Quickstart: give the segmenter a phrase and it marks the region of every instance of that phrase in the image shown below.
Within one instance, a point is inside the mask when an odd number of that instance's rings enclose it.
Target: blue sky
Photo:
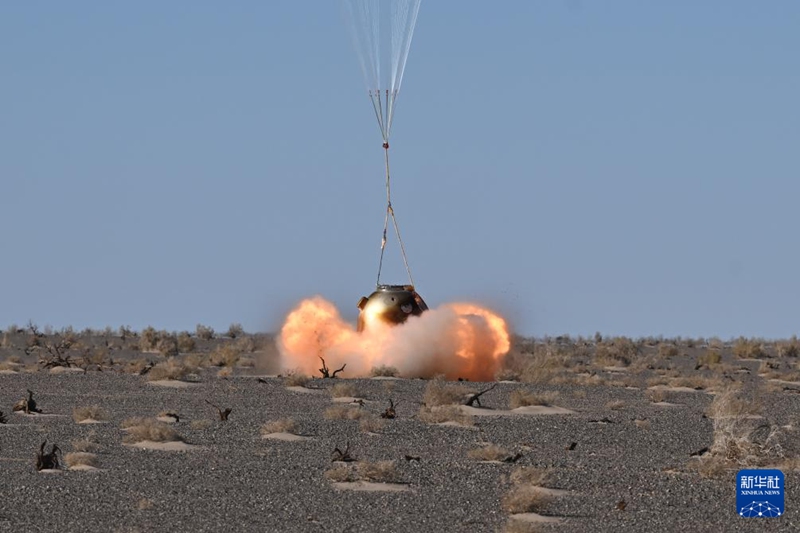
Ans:
[[[430,305],[465,300],[481,302],[501,312],[521,335],[592,334],[783,337],[798,333],[800,289],[797,202],[800,197],[800,3],[791,1],[549,1],[422,1],[392,131],[393,200],[417,288]],[[5,2],[0,5],[0,191],[0,224],[5,236],[0,262],[0,325],[33,321],[58,327],[148,326],[178,330],[204,323],[220,329],[235,321],[252,331],[276,331],[285,313],[301,299],[321,293],[354,320],[356,300],[374,288],[385,204],[380,138],[338,1]],[[406,276],[392,239],[382,281],[403,283]]]

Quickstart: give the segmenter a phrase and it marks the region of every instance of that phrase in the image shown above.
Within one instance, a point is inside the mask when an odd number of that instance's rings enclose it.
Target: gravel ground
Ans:
[[[510,392],[516,389],[556,393],[555,405],[573,410],[573,415],[476,416],[474,429],[426,424],[417,418],[426,380],[313,380],[310,386],[324,389],[308,393],[289,391],[281,378],[200,376],[200,385],[182,389],[154,386],[140,376],[106,372],[51,374],[49,372],[0,374],[0,408],[10,420],[0,427],[0,531],[119,532],[152,531],[468,532],[501,531],[509,519],[500,502],[511,486],[509,475],[519,466],[545,467],[552,477],[547,487],[569,491],[546,507],[542,514],[562,518],[558,524],[542,526],[545,531],[639,532],[684,531],[800,531],[800,515],[795,507],[797,472],[787,471],[786,515],[776,519],[741,519],[735,512],[735,470],[717,479],[707,479],[688,468],[692,453],[712,444],[713,424],[702,415],[714,396],[703,392],[669,392],[670,406],[655,405],[641,388],[566,385],[544,386],[503,382],[482,397],[485,408],[507,409]],[[330,468],[333,449],[348,444],[355,460],[394,460],[402,481],[410,490],[399,492],[367,492],[339,490],[323,475]],[[120,422],[133,416],[155,416],[164,410],[179,413],[180,421],[173,426],[189,443],[202,447],[188,452],[143,450],[123,445]],[[397,416],[377,435],[360,432],[358,420],[327,420],[322,413],[333,404],[328,388],[338,382],[353,383],[368,402],[362,408],[380,414],[392,397],[397,403]],[[100,444],[99,471],[36,472],[33,459],[41,441],[56,442],[65,453],[72,451],[72,441],[90,436]],[[771,422],[788,425],[800,410],[800,394],[771,392],[767,401]],[[262,439],[260,427],[281,417],[293,417],[301,434],[313,437],[296,443]],[[482,463],[468,457],[468,451],[487,441],[523,454],[516,464]],[[74,407],[103,405],[112,417],[104,424],[77,424],[72,417]],[[9,411],[28,388],[34,391],[39,407],[52,416],[23,416]],[[227,422],[220,421],[206,400],[233,409]],[[621,409],[608,408],[611,401],[623,401]],[[210,421],[206,428],[197,427],[201,418]],[[646,420],[650,427],[638,426],[634,420]],[[418,456],[420,461],[406,460],[405,455]],[[623,510],[616,508],[621,499],[627,504]]]

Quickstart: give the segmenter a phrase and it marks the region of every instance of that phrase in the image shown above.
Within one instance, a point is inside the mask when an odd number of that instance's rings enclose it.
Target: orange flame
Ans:
[[[367,377],[373,367],[384,365],[396,367],[402,377],[430,377],[442,373],[446,379],[464,378],[474,381],[492,381],[502,357],[510,350],[510,337],[506,321],[496,313],[475,304],[463,303],[451,303],[425,312],[420,316],[411,316],[405,323],[398,325],[387,325],[373,316],[365,316],[366,326],[363,332],[357,332],[355,326],[343,320],[335,306],[323,298],[318,296],[302,301],[287,317],[279,335],[278,344],[284,367],[315,376],[321,364],[319,357],[323,357],[330,368],[338,368],[346,363],[347,367],[343,375],[347,377]]]

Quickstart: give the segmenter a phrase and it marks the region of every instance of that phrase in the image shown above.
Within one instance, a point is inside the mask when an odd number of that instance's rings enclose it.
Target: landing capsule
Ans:
[[[413,285],[378,285],[376,290],[368,297],[362,297],[356,305],[360,311],[357,323],[357,331],[362,332],[368,324],[374,321],[379,321],[391,325],[403,324],[411,316],[418,316],[428,309],[427,305],[419,294],[415,290]]]

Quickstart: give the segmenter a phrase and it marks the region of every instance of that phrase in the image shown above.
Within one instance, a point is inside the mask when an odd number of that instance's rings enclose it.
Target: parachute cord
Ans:
[[[388,150],[389,146],[388,142],[384,142],[383,146],[385,150],[386,178],[387,208],[385,218],[382,241],[377,281],[377,285],[380,285],[380,276],[385,246],[387,241],[386,237],[388,226],[388,221],[389,215],[391,215],[396,234],[399,242],[404,263],[409,279],[411,285],[414,286],[413,278],[411,273],[402,239],[400,235],[399,227],[397,222],[391,202],[390,176]]]

